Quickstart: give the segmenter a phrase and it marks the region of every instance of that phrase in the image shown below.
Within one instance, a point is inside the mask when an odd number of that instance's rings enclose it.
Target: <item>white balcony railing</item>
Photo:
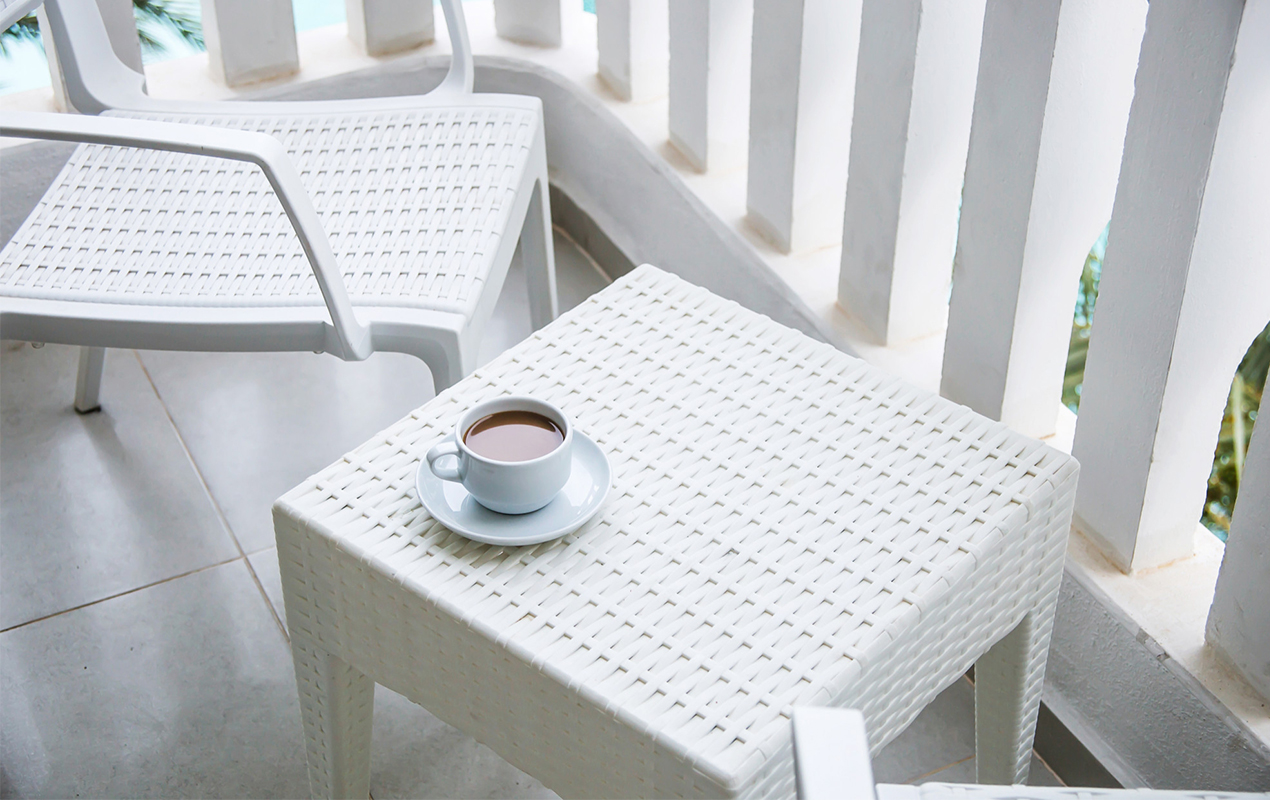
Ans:
[[[1079,275],[1088,249],[1110,218],[1110,236],[1072,450],[1082,463],[1076,526],[1121,570],[1134,576],[1192,555],[1207,475],[1231,378],[1248,345],[1270,317],[1270,0],[1213,0],[1206,3],[1087,0],[597,0],[597,21],[582,23],[574,0],[494,0],[494,28],[502,39],[559,50],[538,60],[555,66],[586,60],[615,97],[606,104],[633,103],[626,123],[679,150],[683,180],[799,291],[830,332],[887,368],[933,357],[942,394],[1036,437],[1054,435]],[[1209,642],[1266,697],[1270,689],[1270,427],[1254,434],[1208,626]],[[290,0],[201,0],[212,72],[230,84],[294,73],[300,66]],[[365,54],[385,54],[434,39],[432,4],[415,0],[348,0],[348,34]],[[128,0],[98,0],[109,18],[131,17]]]

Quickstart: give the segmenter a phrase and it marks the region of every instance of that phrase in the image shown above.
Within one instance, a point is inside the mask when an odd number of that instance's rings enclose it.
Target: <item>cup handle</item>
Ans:
[[[432,447],[425,456],[431,470],[435,476],[443,480],[461,482],[465,472],[462,468],[462,459],[457,445],[451,438]],[[445,466],[437,463],[442,457],[453,456],[456,462],[454,466]]]

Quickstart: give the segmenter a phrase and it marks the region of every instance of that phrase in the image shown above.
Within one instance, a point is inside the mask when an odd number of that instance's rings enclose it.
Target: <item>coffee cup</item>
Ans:
[[[545,507],[560,491],[568,480],[572,465],[573,426],[567,416],[553,404],[527,396],[509,396],[480,403],[463,414],[451,435],[428,451],[426,459],[433,474],[440,479],[460,483],[478,503],[493,511],[506,514],[525,514]]]

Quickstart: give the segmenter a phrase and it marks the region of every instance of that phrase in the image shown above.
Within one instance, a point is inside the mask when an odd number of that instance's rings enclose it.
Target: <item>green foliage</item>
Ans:
[[[35,14],[28,14],[20,19],[9,28],[0,33],[0,55],[9,56],[8,45],[28,41],[41,42],[37,20]]]
[[[1083,383],[1083,376],[1093,317],[1109,230],[1108,225],[1088,253],[1082,272],[1079,291],[1075,309],[1064,382],[1062,400],[1073,412],[1077,412]]]
[[[1270,365],[1270,323],[1249,347],[1234,376],[1208,483],[1207,496],[1201,521],[1207,528],[1224,541],[1227,536],[1242,474],[1244,457],[1261,401]],[[1108,233],[1105,229],[1088,255],[1081,275],[1080,288],[1074,314],[1063,391],[1063,403],[1074,411],[1078,410],[1083,382],[1083,376]]]
[[[163,40],[165,34],[172,35],[201,50],[204,46],[200,19],[188,3],[171,0],[133,0],[134,14],[137,24],[138,35],[143,53],[148,56],[159,55],[165,51]],[[0,54],[8,55],[7,44],[25,41],[33,41],[42,45],[36,16],[31,14],[24,17],[8,29],[0,33]]]
[[[1223,541],[1227,536],[1241,478],[1245,454],[1264,391],[1270,360],[1270,323],[1251,344],[1236,372],[1224,415],[1208,484],[1206,502],[1202,522]]]
[[[164,32],[175,34],[178,38],[199,49],[205,49],[200,19],[186,4],[164,0],[133,0],[134,12],[137,22],[137,29],[143,52],[147,55],[159,55],[165,50],[162,40]]]

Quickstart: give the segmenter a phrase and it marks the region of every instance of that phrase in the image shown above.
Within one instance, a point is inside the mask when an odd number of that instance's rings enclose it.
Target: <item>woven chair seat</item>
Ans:
[[[263,113],[259,115],[110,113],[114,115],[260,131],[279,139],[287,149],[320,216],[355,305],[421,308],[471,315],[491,266],[529,158],[538,122],[534,109],[470,105],[332,113]],[[309,263],[287,217],[262,172],[251,163],[132,148],[81,145],[39,204],[0,255],[0,296],[137,305],[224,307],[320,306],[324,303]]]

